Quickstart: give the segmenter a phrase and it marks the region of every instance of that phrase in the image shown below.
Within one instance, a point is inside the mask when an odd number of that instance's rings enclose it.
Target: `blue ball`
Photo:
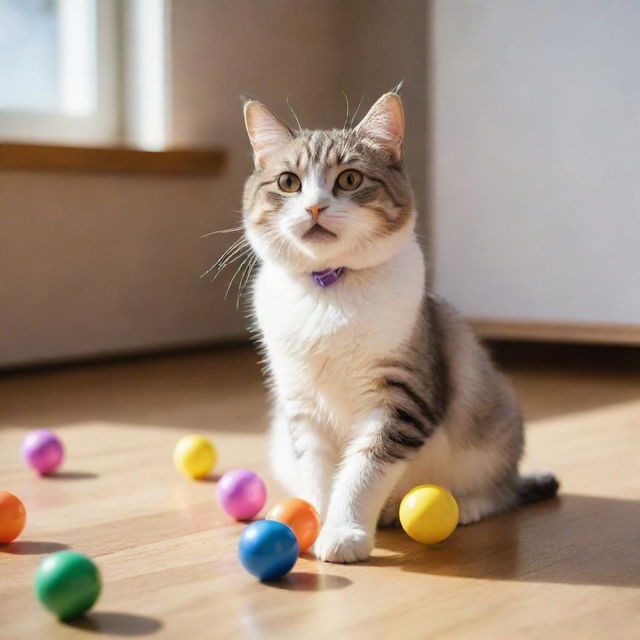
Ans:
[[[239,558],[244,568],[253,575],[263,581],[276,580],[289,572],[297,560],[299,551],[297,539],[291,528],[277,521],[263,520],[251,523],[244,530],[240,538],[238,548]]]

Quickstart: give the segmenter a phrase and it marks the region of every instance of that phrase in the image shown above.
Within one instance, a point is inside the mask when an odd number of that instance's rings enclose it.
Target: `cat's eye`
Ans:
[[[358,188],[362,182],[363,176],[360,171],[353,169],[348,169],[339,174],[337,181],[337,186],[341,189],[347,191],[352,191]]]
[[[284,172],[279,176],[278,180],[278,184],[281,190],[285,192],[291,193],[299,191],[301,187],[301,182],[299,178],[294,173],[288,172]]]

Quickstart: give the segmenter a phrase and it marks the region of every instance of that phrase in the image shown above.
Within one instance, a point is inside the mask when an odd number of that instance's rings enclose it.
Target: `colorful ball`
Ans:
[[[239,558],[246,571],[263,581],[276,580],[290,571],[296,562],[299,552],[298,543],[295,535],[291,528],[277,521],[264,520],[253,522],[245,528],[240,538],[238,548]]]
[[[219,502],[226,513],[238,520],[249,520],[258,514],[265,504],[267,497],[266,487],[260,477],[252,471],[245,469],[236,469],[226,472],[219,481],[216,490]]]
[[[173,457],[175,467],[188,477],[195,479],[202,478],[208,475],[213,469],[217,460],[217,452],[212,442],[204,436],[194,434],[183,437],[179,439],[174,448]]]
[[[450,536],[458,524],[459,514],[458,506],[451,493],[444,488],[437,485],[426,484],[417,486],[407,493],[400,504],[399,516],[402,527],[409,536],[419,542],[426,544],[432,544],[443,541]]]
[[[299,498],[290,497],[283,500],[276,504],[267,514],[266,519],[280,522],[290,527],[293,531],[297,539],[300,553],[306,550],[315,542],[319,534],[322,524],[320,516],[314,507],[308,502]]]
[[[64,455],[64,449],[61,441],[53,432],[46,430],[35,430],[26,435],[22,442],[21,450],[24,461],[41,475],[45,475],[54,471],[62,462]]]
[[[96,601],[101,591],[101,580],[99,571],[92,560],[81,554],[70,550],[65,550],[48,555],[41,563],[36,571],[34,584],[37,597],[44,607],[63,620],[78,617],[90,609]]]
[[[0,543],[7,543],[11,542],[18,537],[24,528],[26,520],[26,509],[20,499],[10,492],[2,491],[0,494]]]

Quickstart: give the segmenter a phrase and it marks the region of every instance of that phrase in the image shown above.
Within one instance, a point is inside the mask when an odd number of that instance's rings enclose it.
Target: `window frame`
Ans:
[[[170,61],[169,57],[171,0],[95,0],[97,31],[97,110],[89,115],[74,115],[46,112],[0,110],[0,143],[46,144],[99,147],[124,145],[145,150],[161,151],[169,145],[169,119],[171,110]]]
[[[96,0],[95,8],[97,29],[96,38],[97,71],[96,86],[96,111],[87,115],[73,115],[55,112],[0,110],[0,140],[7,142],[29,142],[83,145],[102,145],[122,141],[122,97],[119,54],[122,35],[121,22],[118,15],[117,0]],[[63,19],[71,19],[69,14]]]

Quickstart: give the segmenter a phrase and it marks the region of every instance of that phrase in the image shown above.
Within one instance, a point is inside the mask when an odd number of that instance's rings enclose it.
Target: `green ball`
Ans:
[[[101,580],[99,572],[93,561],[83,555],[73,551],[67,550],[48,555],[41,563],[36,571],[34,583],[36,594],[43,606],[63,620],[74,618],[81,615],[92,607],[101,592]]]

